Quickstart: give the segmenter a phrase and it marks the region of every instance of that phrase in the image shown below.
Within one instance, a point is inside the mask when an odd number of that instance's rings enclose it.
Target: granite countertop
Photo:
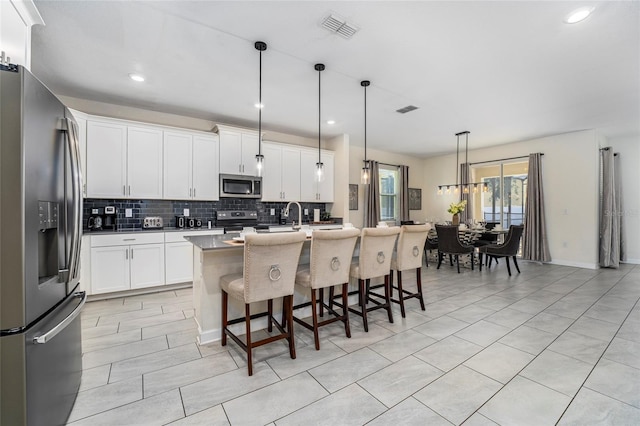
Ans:
[[[142,232],[146,233],[163,232],[191,232],[214,231],[223,231],[223,228],[214,227],[210,229],[206,227],[198,228],[185,228],[167,227],[156,229],[130,228],[123,228],[115,230],[110,230],[92,231],[88,229],[83,229],[83,235],[108,235],[113,234],[134,233],[138,233]]]
[[[225,242],[233,239],[233,235],[227,234],[223,234],[219,235],[201,235],[189,236],[183,237],[187,240],[204,251],[211,250],[229,249],[238,248],[243,249],[244,245],[242,243],[234,244],[227,243]]]

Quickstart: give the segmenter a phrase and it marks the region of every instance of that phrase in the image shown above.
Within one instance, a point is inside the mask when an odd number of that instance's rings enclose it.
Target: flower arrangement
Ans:
[[[467,203],[467,200],[463,200],[457,203],[451,203],[447,211],[452,214],[455,215],[460,213],[464,211]]]

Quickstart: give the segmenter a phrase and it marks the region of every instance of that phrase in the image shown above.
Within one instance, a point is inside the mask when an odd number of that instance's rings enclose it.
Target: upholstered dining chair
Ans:
[[[349,294],[358,293],[358,309],[348,307],[349,311],[362,317],[364,330],[368,333],[368,326],[367,313],[379,309],[385,309],[388,314],[389,322],[394,323],[391,309],[390,288],[390,280],[389,280],[391,261],[395,244],[400,230],[398,226],[393,227],[365,228],[361,232],[358,261],[351,264],[350,277],[358,279],[358,290]],[[384,276],[384,284],[385,292],[383,303],[369,296],[370,279]],[[329,303],[343,307],[331,297]],[[367,307],[369,301],[376,305]]]
[[[321,230],[313,231],[310,252],[310,263],[299,268],[295,278],[296,290],[308,296],[310,290],[311,301],[294,306],[294,311],[311,305],[312,311],[312,324],[294,316],[292,320],[313,331],[316,351],[320,349],[318,329],[322,326],[341,320],[344,324],[346,337],[351,338],[349,320],[348,299],[348,288],[350,267],[356,242],[360,233],[360,229],[352,228],[339,230]],[[323,299],[323,288],[332,287],[340,284],[342,288],[342,303],[343,309],[341,314],[335,311],[326,304]],[[317,308],[318,303],[320,307],[320,315],[322,315],[325,307],[333,317],[319,322]]]
[[[459,230],[457,225],[436,225],[436,229],[438,237],[438,264],[437,269],[441,269],[440,268],[444,255],[449,255],[454,257],[457,265],[457,270],[460,274],[460,266],[459,257],[466,254],[470,255],[471,263],[471,269],[474,270],[474,246],[462,244],[459,239]]]
[[[226,345],[228,335],[247,353],[248,376],[253,374],[252,352],[253,348],[282,339],[287,339],[291,358],[296,359],[292,314],[294,284],[301,251],[306,235],[303,231],[292,233],[258,234],[247,234],[245,238],[243,272],[239,274],[230,274],[220,277],[220,284],[222,292],[222,346]],[[281,333],[253,342],[251,336],[251,318],[267,316],[268,331],[271,333],[274,323]],[[228,302],[229,296],[244,303],[246,316],[228,321]],[[273,299],[283,298],[283,310],[289,321],[287,331],[273,318]],[[229,329],[229,325],[244,322],[246,327],[245,343]],[[251,315],[250,304],[267,300],[267,312]]]
[[[524,229],[524,225],[511,225],[503,243],[502,244],[488,245],[479,248],[479,256],[480,270],[482,270],[482,258],[483,254],[489,257],[489,268],[491,265],[491,260],[504,257],[506,260],[508,275],[511,276],[511,270],[509,260],[511,256],[518,273],[521,273],[516,259],[521,237]]]
[[[402,318],[406,317],[404,301],[413,298],[417,298],[423,311],[425,310],[425,306],[422,292],[421,277],[421,272],[423,253],[430,225],[406,225],[401,227],[400,233],[398,239],[397,248],[391,263],[390,285],[392,294],[391,300],[400,305]],[[416,272],[416,278],[417,292],[412,292],[408,291],[403,288],[402,277],[402,271],[413,270],[414,268]],[[393,283],[393,271],[396,271],[397,279],[397,287]],[[393,289],[398,289],[398,299],[393,299]]]
[[[436,230],[432,228],[428,231],[427,238],[425,242],[425,248],[424,246],[425,256],[425,262],[427,267],[429,266],[428,261],[429,253],[433,250],[437,251],[438,247],[438,241],[437,234]]]

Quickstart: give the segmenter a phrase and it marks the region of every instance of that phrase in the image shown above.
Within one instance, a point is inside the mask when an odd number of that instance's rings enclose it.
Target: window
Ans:
[[[398,205],[398,187],[399,177],[397,168],[385,168],[382,164],[379,168],[380,203],[380,209],[381,221],[397,221],[399,208]]]
[[[480,193],[473,199],[473,218],[480,221],[500,223],[503,227],[507,228],[511,225],[518,225],[524,222],[526,199],[527,177],[528,161],[520,161],[516,162],[501,162],[485,165],[476,165],[472,167],[473,181],[487,182],[489,191]]]

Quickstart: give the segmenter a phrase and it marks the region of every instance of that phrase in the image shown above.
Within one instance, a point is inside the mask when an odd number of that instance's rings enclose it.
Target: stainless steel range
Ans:
[[[244,227],[255,227],[258,223],[258,219],[257,211],[253,210],[230,210],[228,211],[217,211],[216,216],[216,226],[224,228],[225,233],[241,232]]]

